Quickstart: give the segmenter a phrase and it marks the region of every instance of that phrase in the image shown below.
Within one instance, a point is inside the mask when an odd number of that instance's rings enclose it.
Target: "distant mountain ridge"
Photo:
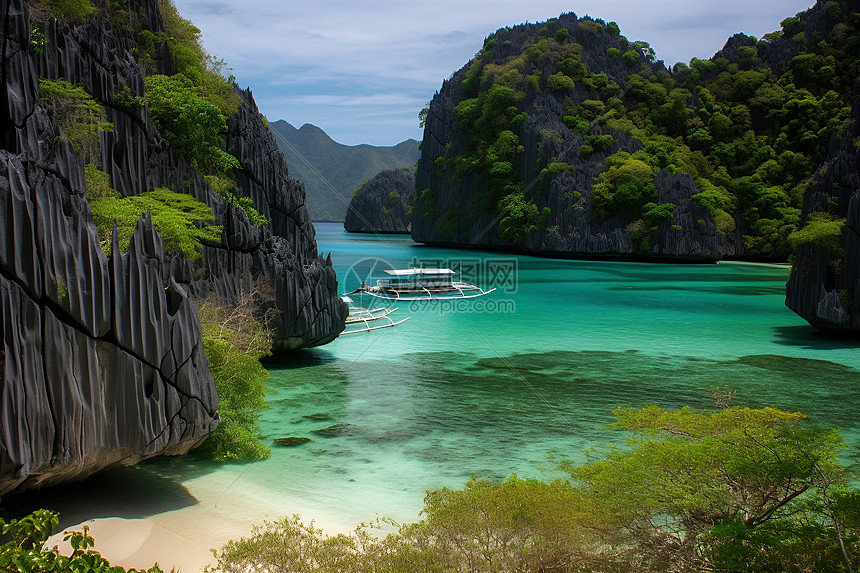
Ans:
[[[306,206],[312,221],[326,221],[343,222],[353,193],[365,182],[382,171],[406,167],[412,170],[419,157],[418,142],[412,138],[390,147],[363,145],[349,146],[336,142],[320,128],[311,124],[304,124],[299,130],[285,120],[279,120],[268,124],[289,167],[291,176],[304,184],[306,192]]]

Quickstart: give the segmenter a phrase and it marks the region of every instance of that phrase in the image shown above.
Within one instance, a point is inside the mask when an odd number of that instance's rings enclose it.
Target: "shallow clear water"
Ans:
[[[711,386],[737,391],[733,402],[752,406],[767,405],[806,412],[814,422],[837,426],[848,442],[845,459],[853,463],[860,434],[856,405],[860,394],[860,341],[824,337],[783,305],[788,267],[754,264],[682,265],[572,261],[420,247],[404,236],[346,235],[339,224],[318,224],[320,251],[330,251],[344,292],[388,267],[406,267],[414,261],[449,266],[485,287],[498,287],[486,297],[458,304],[401,303],[392,317],[411,319],[396,327],[341,337],[330,344],[269,362],[271,392],[262,422],[266,443],[280,437],[307,437],[313,441],[296,447],[273,446],[271,459],[253,464],[218,466],[189,457],[156,461],[139,470],[182,482],[203,508],[252,521],[296,511],[329,527],[347,528],[380,514],[408,522],[417,519],[426,489],[461,487],[470,476],[501,479],[511,475],[552,477],[560,460],[582,461],[586,450],[623,442],[623,435],[605,428],[616,406],[714,407]],[[375,306],[375,299],[363,298],[363,306]],[[201,521],[189,513],[188,524]]]

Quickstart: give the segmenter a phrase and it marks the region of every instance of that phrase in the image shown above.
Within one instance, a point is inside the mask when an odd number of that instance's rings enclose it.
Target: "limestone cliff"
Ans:
[[[592,190],[596,178],[606,170],[605,158],[620,151],[635,153],[643,144],[623,131],[594,121],[583,130],[563,121],[585,103],[603,99],[600,86],[579,79],[563,94],[547,85],[564,61],[575,60],[573,76],[586,69],[602,73],[602,81],[623,93],[631,67],[616,55],[631,48],[627,41],[604,31],[604,24],[569,13],[543,24],[526,24],[499,30],[485,41],[485,49],[444,83],[430,104],[416,177],[418,194],[413,214],[412,239],[428,244],[513,249],[562,256],[614,256],[713,261],[736,253],[735,238],[719,234],[708,211],[690,198],[700,192],[690,176],[659,169],[654,178],[657,204],[672,203],[677,207],[671,217],[661,222],[647,245],[641,245],[625,228],[636,219],[625,212],[601,221],[595,220]],[[511,130],[519,137],[520,149],[503,158],[514,167],[514,178],[522,183],[524,199],[549,215],[518,241],[503,237],[499,227],[508,213],[495,205],[503,194],[491,168],[489,174],[461,162],[480,120],[470,125],[472,134],[464,129],[466,112],[463,103],[475,97],[474,78],[478,74],[482,92],[490,82],[514,88],[511,100],[520,114],[513,118]],[[650,73],[665,72],[662,62],[648,62],[636,48],[634,53],[641,67]],[[601,149],[590,149],[588,141],[608,135],[611,144]],[[566,50],[556,58],[549,56],[553,50]],[[516,134],[516,118],[524,118]],[[486,106],[482,95],[476,99]]]
[[[785,262],[793,251],[809,180],[825,159],[829,139],[846,128],[860,68],[860,29],[854,0],[819,0],[810,10],[784,19],[781,28],[759,39],[736,33],[714,57],[665,67],[645,41],[628,41],[615,23],[567,13],[544,22],[503,28],[488,36],[474,58],[444,82],[429,107],[416,179],[418,193],[413,215],[412,238],[423,243],[519,250],[553,256],[600,257],[711,261],[727,257]]]
[[[854,122],[848,132],[831,143],[828,161],[820,167],[804,197],[803,219],[809,225],[812,214],[825,214],[826,218],[844,221],[844,229],[838,240],[838,248],[828,248],[826,243],[800,245],[797,251],[786,291],[786,305],[814,326],[826,330],[841,332],[860,332],[860,148],[856,144],[860,139],[860,97],[854,101],[853,114]]]
[[[172,151],[150,121],[146,107],[128,108],[114,104],[116,93],[127,86],[133,95],[144,95],[144,73],[129,52],[135,41],[98,18],[86,25],[72,25],[51,19],[43,27],[45,38],[41,55],[32,48],[27,8],[21,0],[0,0],[0,230],[0,412],[0,494],[84,477],[108,467],[131,464],[156,455],[185,453],[201,441],[218,424],[217,397],[202,346],[194,298],[212,293],[228,301],[259,276],[273,285],[280,311],[281,333],[276,346],[282,349],[322,344],[334,338],[343,327],[346,309],[337,296],[336,276],[329,261],[318,257],[313,230],[303,205],[303,188],[290,178],[278,148],[262,124],[250,92],[243,92],[241,109],[229,122],[228,150],[240,160],[238,195],[252,197],[259,211],[272,221],[269,227],[251,227],[245,214],[212,192],[203,178]],[[115,131],[101,135],[102,167],[122,195],[134,195],[160,185],[187,192],[211,206],[223,230],[221,246],[204,246],[200,261],[165,257],[160,238],[146,214],[139,220],[128,253],[121,254],[115,237],[110,258],[100,248],[85,192],[83,163],[38,101],[39,77],[77,82],[107,107]],[[160,28],[159,2],[134,3],[154,31]],[[169,72],[169,57],[157,64]]]
[[[401,169],[381,171],[360,187],[351,199],[344,226],[345,230],[349,232],[388,233],[409,233],[411,229],[411,212],[415,197],[415,179],[411,172]]]

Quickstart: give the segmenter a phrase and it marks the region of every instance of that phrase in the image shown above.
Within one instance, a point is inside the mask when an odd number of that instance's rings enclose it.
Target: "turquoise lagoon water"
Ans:
[[[336,223],[317,226],[320,252],[331,252],[342,292],[352,290],[384,268],[444,264],[496,292],[456,306],[401,303],[392,317],[411,318],[397,327],[344,336],[327,345],[269,362],[270,394],[262,425],[267,444],[279,437],[305,437],[313,440],[297,447],[272,446],[272,457],[259,463],[219,466],[190,457],[154,461],[135,471],[162,476],[185,485],[199,508],[252,521],[297,512],[332,529],[346,529],[381,514],[403,522],[418,519],[426,489],[462,486],[470,476],[501,480],[515,472],[522,477],[555,477],[560,460],[583,461],[584,452],[622,443],[625,436],[606,427],[616,406],[715,407],[710,386],[735,390],[734,403],[754,406],[769,405],[806,412],[814,422],[838,426],[849,445],[844,459],[855,463],[860,430],[856,407],[860,391],[860,341],[824,337],[784,306],[785,266],[753,264],[681,265],[556,260],[485,252],[421,247],[405,236],[348,235]],[[176,512],[171,526],[193,529],[209,514]],[[375,299],[355,300],[371,307]]]

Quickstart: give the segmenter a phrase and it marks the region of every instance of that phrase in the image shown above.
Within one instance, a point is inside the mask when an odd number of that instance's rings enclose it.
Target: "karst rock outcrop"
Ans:
[[[415,179],[413,173],[403,169],[395,169],[381,172],[359,187],[351,199],[344,224],[345,230],[349,232],[380,233],[409,233],[411,229],[412,208],[415,198]]]
[[[0,267],[0,494],[78,479],[110,467],[129,465],[156,455],[185,453],[202,441],[219,422],[217,395],[203,350],[195,300],[212,295],[228,302],[259,279],[272,287],[279,311],[279,334],[275,350],[314,346],[333,340],[342,329],[347,309],[337,296],[337,279],[329,261],[319,256],[301,185],[290,178],[278,148],[263,124],[250,91],[241,92],[242,106],[229,121],[227,151],[239,159],[237,195],[251,198],[271,225],[252,227],[245,213],[211,191],[205,179],[176,155],[151,122],[146,106],[126,107],[114,104],[116,94],[127,87],[134,96],[144,96],[144,75],[131,53],[135,39],[96,16],[88,24],[74,25],[51,18],[39,27],[45,39],[34,50],[27,5],[21,0],[0,0]],[[106,107],[114,132],[101,134],[101,168],[110,175],[113,187],[127,197],[162,186],[188,193],[210,206],[223,230],[221,244],[203,246],[200,260],[165,256],[160,238],[146,213],[139,220],[127,253],[121,253],[115,238],[108,258],[101,248],[85,193],[84,164],[39,102],[39,78],[62,79],[80,85]],[[132,3],[151,31],[162,29],[160,3],[146,0]],[[169,53],[156,63],[170,73]]]

